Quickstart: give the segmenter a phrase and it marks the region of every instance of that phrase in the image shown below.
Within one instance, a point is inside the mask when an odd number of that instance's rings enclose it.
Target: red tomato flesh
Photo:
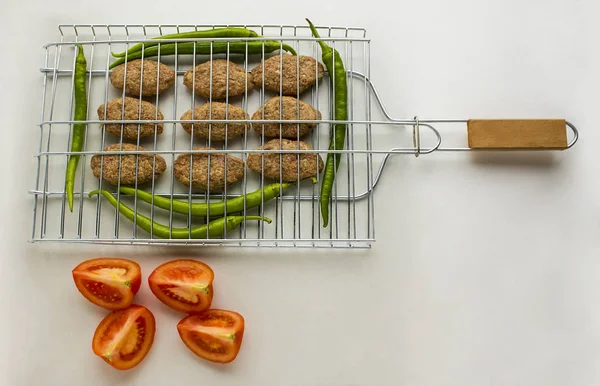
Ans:
[[[200,314],[188,316],[181,320],[177,326],[179,334],[183,342],[193,353],[202,358],[209,361],[219,363],[228,363],[234,360],[238,355],[242,342],[244,331],[245,322],[243,317],[239,313],[231,311],[215,309],[211,309]]]
[[[165,263],[156,268],[148,278],[150,289],[159,300],[174,310],[186,313],[199,313],[209,308],[212,302],[213,294],[213,285],[214,273],[210,267],[200,262],[193,260],[180,259]]]
[[[113,311],[102,320],[96,330],[94,335],[92,344],[93,352],[114,368],[121,370],[131,369],[140,363],[145,357],[153,344],[156,328],[154,315],[146,308],[135,304],[123,310],[119,310]]]
[[[113,258],[98,258],[83,262],[73,269],[72,273],[77,288],[82,295],[91,302],[101,307],[111,310],[123,309],[128,307],[132,304],[134,296],[139,290],[141,283],[141,270],[138,264],[130,260]]]

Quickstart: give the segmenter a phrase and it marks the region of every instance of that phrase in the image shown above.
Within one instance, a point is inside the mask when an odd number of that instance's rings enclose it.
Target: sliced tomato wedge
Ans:
[[[196,260],[181,259],[171,261],[163,264],[156,268],[148,278],[150,289],[159,300],[174,310],[186,313],[198,313],[210,308],[213,296],[213,285],[214,273],[210,267]]]
[[[117,310],[110,313],[101,321],[96,330],[94,335],[92,344],[93,352],[113,367],[120,370],[125,370],[133,368],[143,360],[149,351],[153,343],[156,329],[155,319],[152,313],[146,308],[135,304],[123,310]]]
[[[202,358],[212,362],[221,363],[228,363],[234,360],[238,354],[242,343],[245,322],[243,316],[236,312],[216,309],[210,309],[201,314],[187,316],[179,322],[177,327],[180,336],[184,343],[193,353]]]
[[[114,258],[97,258],[89,260],[83,262],[73,269],[72,273],[76,285],[80,293],[91,302],[101,307],[111,310],[123,309],[128,307],[132,304],[134,296],[140,289],[141,281],[141,270],[138,264],[130,260]]]

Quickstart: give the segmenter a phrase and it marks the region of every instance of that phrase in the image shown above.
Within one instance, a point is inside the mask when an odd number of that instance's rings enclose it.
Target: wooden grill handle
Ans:
[[[563,119],[472,119],[467,122],[468,142],[469,147],[475,149],[565,149],[568,147],[567,141],[567,132],[566,121]]]

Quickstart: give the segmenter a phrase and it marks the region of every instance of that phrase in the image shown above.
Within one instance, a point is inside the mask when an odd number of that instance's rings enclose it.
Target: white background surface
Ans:
[[[441,385],[596,385],[600,383],[600,199],[598,120],[600,77],[598,3],[594,1],[523,1],[431,0],[387,3],[379,1],[226,2],[59,1],[7,1],[0,16],[3,47],[1,81],[2,151],[1,228],[3,245],[1,272],[0,382],[7,385],[378,385],[436,386]],[[370,251],[345,251],[133,248],[27,244],[33,177],[31,157],[36,144],[43,44],[57,38],[58,23],[303,23],[307,16],[318,24],[365,26],[372,41],[372,78],[396,117],[567,117],[581,129],[581,139],[573,150],[548,156],[441,154],[394,158],[376,193],[377,242]],[[201,258],[215,269],[217,290],[214,305],[239,311],[248,320],[244,344],[237,360],[229,366],[215,366],[194,357],[181,343],[174,327],[181,317],[160,304],[144,285],[136,300],[148,306],[157,316],[158,331],[152,351],[142,364],[130,372],[113,371],[91,352],[91,337],[104,312],[82,299],[72,283],[71,269],[83,259],[99,256],[125,256],[140,262],[145,278],[161,261],[184,254]]]

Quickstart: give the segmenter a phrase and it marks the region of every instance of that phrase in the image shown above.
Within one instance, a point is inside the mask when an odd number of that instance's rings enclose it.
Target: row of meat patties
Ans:
[[[288,152],[292,150],[313,150],[311,146],[302,141],[283,139],[272,139],[257,150],[276,150],[272,153],[248,153],[247,158],[247,166],[250,170],[263,175],[265,179],[286,182],[294,182],[313,177],[323,170],[324,162],[317,152],[299,153]],[[196,190],[222,191],[226,187],[243,179],[246,168],[246,163],[239,157],[217,151],[213,148],[199,147],[194,150],[215,150],[210,153],[180,153],[173,162],[173,175],[179,182],[188,187],[191,185]],[[95,176],[112,185],[142,185],[158,180],[167,168],[166,160],[160,155],[150,152],[146,154],[126,154],[133,151],[148,151],[148,149],[128,143],[109,145],[104,151],[124,153],[122,154],[97,154],[91,158],[91,168]]]

